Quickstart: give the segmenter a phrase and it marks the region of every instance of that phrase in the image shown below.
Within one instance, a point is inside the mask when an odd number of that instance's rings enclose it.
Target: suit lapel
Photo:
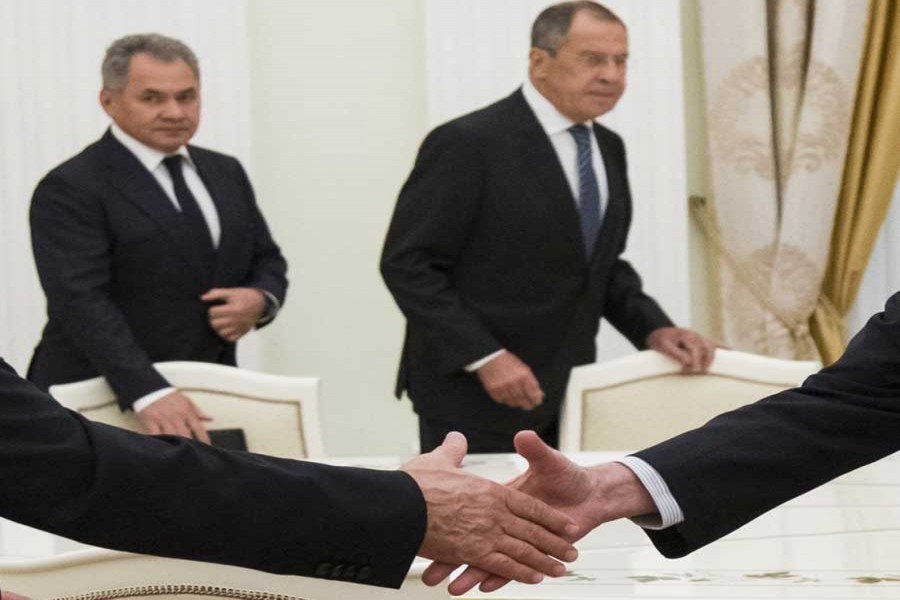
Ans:
[[[521,147],[528,171],[538,179],[545,196],[548,200],[551,211],[554,216],[553,222],[558,223],[568,243],[573,246],[576,255],[584,258],[584,252],[578,212],[573,194],[552,143],[544,131],[519,89],[510,99],[514,107],[514,122],[518,125]]]
[[[115,139],[108,130],[101,140],[107,167],[110,183],[119,190],[125,199],[135,205],[151,219],[157,223],[167,237],[168,236],[201,281],[206,281],[199,258],[196,253],[190,236],[170,198],[164,192],[155,178],[138,160],[134,155]]]
[[[241,202],[234,196],[237,186],[229,184],[227,177],[220,170],[216,160],[210,155],[190,146],[189,151],[200,176],[215,205],[220,224],[220,234],[219,243],[216,254],[216,264],[212,278],[213,287],[218,282],[227,280],[226,274],[230,262],[229,258],[239,243],[240,226],[242,221]]]
[[[625,204],[625,195],[627,188],[625,166],[618,160],[613,148],[609,144],[605,136],[600,135],[599,125],[594,124],[593,130],[600,149],[606,175],[608,190],[608,196],[602,223],[591,259],[601,256],[607,256],[616,253],[615,245],[619,236],[615,235],[615,231],[622,221]]]

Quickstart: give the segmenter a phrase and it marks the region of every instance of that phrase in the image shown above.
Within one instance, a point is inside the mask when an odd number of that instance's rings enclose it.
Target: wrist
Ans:
[[[632,470],[622,464],[613,462],[595,466],[590,468],[591,474],[595,481],[594,488],[595,492],[593,497],[597,512],[603,515],[603,522],[619,519],[657,513],[657,509],[652,497]]]
[[[280,307],[277,299],[269,292],[261,288],[251,288],[259,294],[260,302],[256,320],[256,325],[263,325],[273,320]]]

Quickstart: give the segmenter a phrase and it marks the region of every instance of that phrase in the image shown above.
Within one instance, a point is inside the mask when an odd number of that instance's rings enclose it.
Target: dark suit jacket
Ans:
[[[399,588],[422,541],[426,524],[426,507],[419,487],[406,473],[335,467],[219,449],[175,436],[150,437],[92,422],[66,409],[19,377],[0,359],[0,507],[2,517],[86,543],[125,551],[235,565],[271,572],[343,580]]]
[[[48,321],[29,368],[29,378],[41,388],[102,375],[111,383],[124,409],[141,396],[168,385],[152,366],[155,361],[188,360],[234,364],[235,347],[215,334],[207,322],[207,306],[198,298],[211,287],[253,287],[267,290],[283,302],[286,291],[286,264],[257,207],[249,180],[237,159],[193,146],[189,151],[215,204],[222,228],[215,273],[204,272],[189,235],[170,199],[138,159],[107,131],[103,138],[53,170],[36,186],[31,209],[32,243],[39,276],[47,298]]]
[[[605,317],[640,349],[651,330],[672,324],[654,300],[643,293],[640,277],[622,257],[632,214],[623,142],[615,133],[597,124],[593,129],[603,156],[609,184],[609,201],[593,255],[586,259],[575,201],[553,147],[519,90],[504,100],[436,128],[424,140],[411,175],[400,192],[381,262],[383,277],[408,321],[397,389],[398,396],[407,389],[418,414],[446,422],[478,422],[485,428],[507,433],[546,423],[557,415],[571,366],[593,362],[599,319]],[[528,413],[492,402],[474,375],[464,372],[465,366],[502,348],[512,351],[533,369],[546,394],[544,405]]]
[[[776,394],[759,402],[719,416],[702,427],[635,454],[658,470],[685,514],[685,522],[658,532],[648,532],[657,548],[668,557],[680,557],[727,534],[765,512],[844,473],[900,450],[900,293],[889,299],[885,311],[872,317],[836,363],[807,379],[802,387]]]

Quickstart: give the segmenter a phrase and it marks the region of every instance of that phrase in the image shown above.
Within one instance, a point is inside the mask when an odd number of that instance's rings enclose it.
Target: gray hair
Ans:
[[[617,23],[625,27],[624,23],[616,14],[606,7],[591,0],[576,0],[559,3],[551,6],[542,11],[533,23],[531,34],[531,47],[543,49],[553,56],[566,39],[574,16],[579,12],[588,12],[593,17],[599,20]]]
[[[199,64],[195,55],[189,47],[179,40],[154,33],[128,35],[116,40],[107,49],[101,68],[103,88],[112,91],[122,90],[127,84],[129,73],[129,67],[132,56],[143,53],[148,54],[155,59],[164,62],[173,62],[181,59],[188,65],[199,82],[200,77]]]

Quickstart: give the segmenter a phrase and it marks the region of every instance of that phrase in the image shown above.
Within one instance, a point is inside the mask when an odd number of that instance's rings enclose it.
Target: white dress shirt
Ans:
[[[110,128],[112,135],[135,156],[144,167],[152,174],[179,213],[181,209],[175,194],[173,181],[162,161],[168,154],[149,147],[135,139],[113,123]],[[214,247],[218,247],[221,234],[221,227],[218,214],[211,196],[201,179],[186,147],[182,146],[174,153],[183,156],[182,167],[186,183],[194,197],[209,229]],[[139,413],[163,397],[175,391],[173,387],[166,387],[141,397],[131,405],[134,412]]]
[[[658,514],[637,517],[630,519],[644,529],[658,530],[665,529],[684,521],[684,516],[682,511],[662,476],[650,465],[636,456],[628,456],[618,461],[633,472],[650,495],[656,506]]]

